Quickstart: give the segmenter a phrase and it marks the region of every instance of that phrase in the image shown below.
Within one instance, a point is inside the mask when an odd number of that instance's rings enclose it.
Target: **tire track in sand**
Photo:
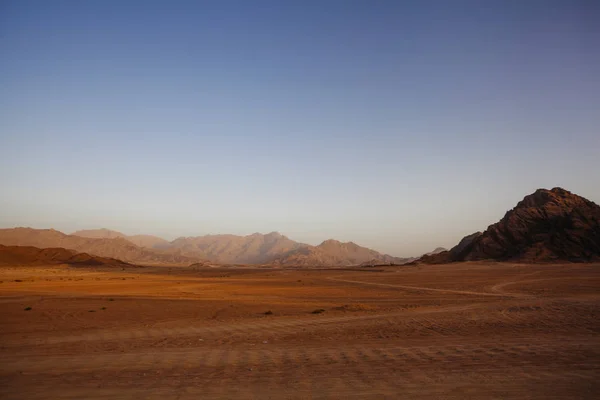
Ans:
[[[344,279],[338,278],[335,276],[325,278],[333,281],[374,286],[389,287],[418,292],[423,291],[465,295],[484,296],[508,298],[536,297],[531,295],[516,293],[506,293],[500,292],[496,293],[486,292],[481,292],[460,290],[444,289],[415,286],[382,283],[361,281]]]
[[[463,344],[444,343],[415,346],[381,345],[376,344],[345,346],[296,346],[274,347],[266,345],[255,348],[242,348],[166,350],[150,354],[144,351],[116,354],[43,355],[24,357],[13,355],[0,356],[0,376],[13,373],[40,374],[82,373],[96,372],[100,373],[111,372],[118,373],[151,370],[173,371],[199,368],[218,369],[222,379],[231,379],[252,368],[262,372],[271,371],[293,370],[300,364],[310,365],[311,372],[322,376],[333,369],[344,368],[356,369],[360,372],[376,373],[380,370],[390,370],[409,371],[413,368],[424,367],[419,373],[427,375],[427,369],[431,369],[430,375],[423,378],[429,379],[438,374],[439,370],[457,365],[477,371],[495,369],[519,365],[524,366],[530,365],[545,366],[561,357],[561,368],[571,365],[587,370],[600,371],[600,341],[587,338],[552,341],[539,340],[534,344],[534,338],[517,342],[499,343],[477,343]]]

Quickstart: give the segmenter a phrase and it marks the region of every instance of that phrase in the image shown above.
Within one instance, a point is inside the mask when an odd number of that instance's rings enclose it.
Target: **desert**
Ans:
[[[465,238],[449,250],[439,248],[418,258],[376,265],[355,258],[380,254],[354,244],[330,240],[323,243],[335,256],[305,258],[299,267],[280,264],[226,264],[233,257],[232,240],[241,254],[268,254],[277,261],[304,248],[308,255],[326,250],[301,246],[280,234],[194,238],[195,244],[209,240],[213,248],[228,248],[227,260],[196,262],[187,265],[130,263],[62,248],[37,248],[23,243],[63,243],[81,246],[82,237],[53,231],[18,228],[0,230],[0,240],[17,245],[0,245],[0,335],[2,346],[0,373],[2,398],[179,398],[316,399],[341,398],[444,398],[463,399],[596,398],[600,387],[600,268],[599,257],[600,206],[562,188],[540,189],[525,197],[496,224]],[[115,248],[156,261],[153,250],[140,248],[118,235]],[[108,230],[100,230],[100,254],[112,254]],[[336,266],[318,265],[323,260],[338,260]],[[484,257],[487,247],[501,256]],[[282,256],[273,252],[283,246]]]
[[[363,269],[291,269],[148,267],[90,267],[68,266],[1,267],[0,295],[2,356],[0,365],[2,398],[202,398],[453,398],[596,398],[600,365],[600,264],[525,265],[506,263],[469,262],[457,266],[433,265]]]
[[[484,1],[312,0],[96,0],[0,0],[0,400],[236,400],[363,400],[600,400],[600,2],[585,0]]]

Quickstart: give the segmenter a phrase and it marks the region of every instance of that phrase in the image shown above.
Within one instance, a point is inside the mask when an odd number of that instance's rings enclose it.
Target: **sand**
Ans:
[[[600,264],[524,265],[493,263],[466,263],[449,265],[322,270],[140,267],[124,269],[58,266],[26,267],[0,267],[0,398],[5,399],[92,399],[98,398],[183,399],[239,398],[254,399],[404,398],[409,399],[592,399],[600,397]]]

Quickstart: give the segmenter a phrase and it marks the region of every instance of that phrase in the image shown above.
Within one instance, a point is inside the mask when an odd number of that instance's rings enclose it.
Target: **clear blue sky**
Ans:
[[[508,0],[498,1],[332,1],[131,1],[125,0],[55,1],[3,0],[0,7],[0,226],[52,227],[67,232],[84,228],[106,227],[129,233],[153,233],[167,238],[214,233],[281,232],[296,240],[316,244],[327,238],[349,240],[395,255],[416,255],[440,246],[450,247],[463,236],[495,222],[520,199],[540,187],[561,186],[599,203],[600,197],[600,8],[595,1]]]

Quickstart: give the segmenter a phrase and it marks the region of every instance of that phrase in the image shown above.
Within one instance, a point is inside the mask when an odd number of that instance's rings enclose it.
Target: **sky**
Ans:
[[[129,234],[149,233],[167,238],[222,233],[244,234],[278,231],[297,241],[315,245],[328,238],[354,242],[396,256],[414,256],[441,246],[450,248],[464,236],[496,222],[523,197],[539,188],[562,187],[600,204],[600,6],[594,1],[519,0],[455,1],[308,0],[264,1],[3,0],[0,4],[0,227],[29,226],[71,232],[78,229],[107,227]]]

